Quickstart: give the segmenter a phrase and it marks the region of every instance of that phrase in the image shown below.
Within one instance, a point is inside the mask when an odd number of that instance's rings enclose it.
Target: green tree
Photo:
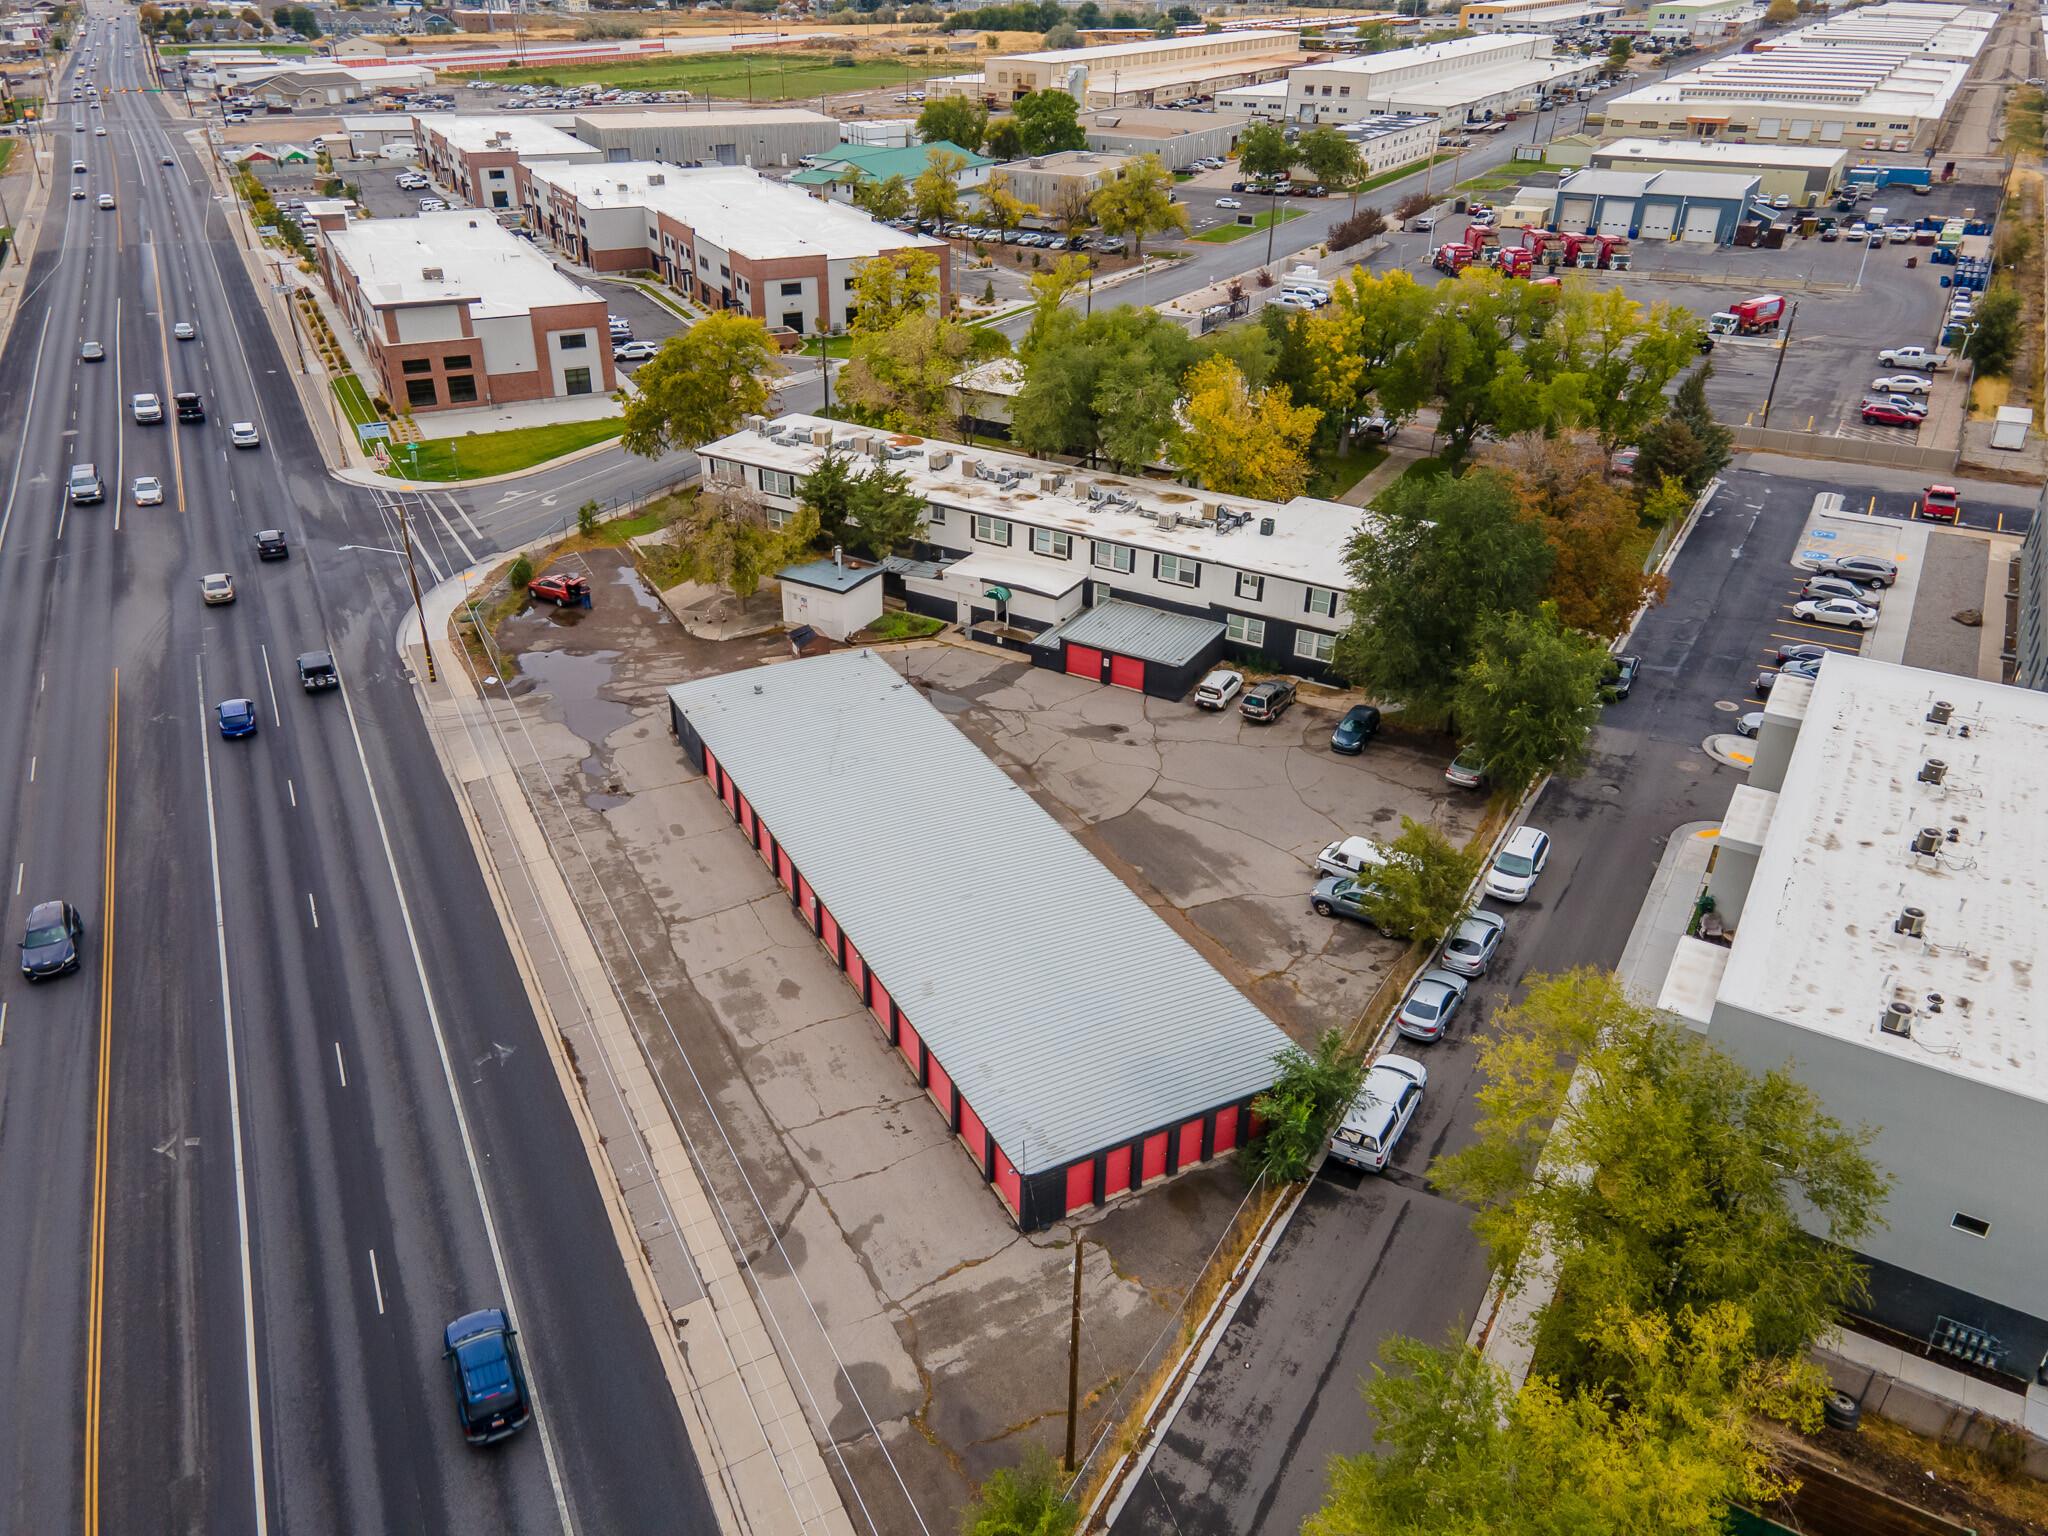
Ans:
[[[1607,450],[1633,440],[1647,423],[1665,414],[1664,387],[1695,357],[1702,326],[1688,310],[1660,302],[1646,309],[1619,289],[1598,290],[1576,285],[1564,289],[1554,314],[1527,350],[1532,367],[1552,383],[1554,393],[1564,377],[1576,398],[1575,421],[1594,430]]]
[[[1005,116],[996,119],[989,124],[984,141],[984,152],[992,159],[1007,162],[1023,158],[1020,126],[1013,117]]]
[[[928,145],[944,143],[977,154],[984,144],[988,125],[988,111],[986,106],[963,96],[929,99],[921,108],[916,124],[919,140]]]
[[[1019,1468],[997,1470],[976,1492],[974,1503],[965,1511],[960,1527],[962,1536],[1071,1536],[1078,1526],[1082,1510],[1066,1500],[1064,1478],[1049,1453],[1040,1447],[1031,1447]]]
[[[1632,43],[1628,37],[1619,36],[1610,40],[1608,48],[1608,68],[1618,71],[1627,67],[1632,51]]]
[[[523,590],[530,585],[534,575],[534,567],[529,557],[522,553],[514,560],[507,573],[508,584],[515,590]]]
[[[1797,20],[1799,13],[1796,0],[1772,0],[1766,11],[1765,19],[1766,25],[1779,26],[1788,25]]]
[[[1696,492],[1730,463],[1733,455],[1733,434],[1718,422],[1706,400],[1705,385],[1715,372],[1710,357],[1689,373],[1673,398],[1667,418],[1684,425],[1698,446],[1700,456],[1696,465],[1697,485],[1688,481],[1689,488]]]
[[[1386,846],[1394,857],[1372,877],[1372,883],[1383,893],[1373,906],[1373,915],[1385,932],[1411,934],[1421,945],[1431,946],[1460,923],[1469,909],[1470,889],[1486,856],[1479,847],[1458,847],[1432,826],[1402,816],[1402,834]]]
[[[890,331],[908,317],[933,313],[940,291],[940,275],[936,260],[924,251],[914,250],[881,254],[864,262],[853,272],[854,302],[849,328],[854,336],[873,335]]]
[[[1334,195],[1353,194],[1355,203],[1356,192],[1366,177],[1364,163],[1355,142],[1328,125],[1317,125],[1301,135],[1295,146],[1301,163],[1315,176],[1318,184]]]
[[[953,400],[953,381],[963,372],[1009,350],[1008,338],[991,328],[964,325],[915,310],[884,331],[856,335],[850,361],[838,377],[841,398],[870,424],[925,436],[947,436],[959,423]]]
[[[1070,238],[1089,228],[1093,222],[1092,193],[1073,178],[1063,178],[1051,202],[1044,210],[1046,215],[1062,233]]]
[[[1624,1360],[1598,1327],[1602,1312],[1617,1305],[1677,1327],[1731,1305],[1748,1315],[1758,1359],[1798,1361],[1866,1291],[1855,1248],[1877,1228],[1890,1179],[1869,1157],[1870,1127],[1844,1128],[1788,1067],[1754,1074],[1705,1036],[1626,996],[1613,973],[1584,969],[1553,977],[1532,977],[1522,1003],[1499,1012],[1480,1041],[1477,1140],[1431,1168],[1436,1186],[1479,1209],[1474,1221],[1497,1272],[1526,1284],[1524,1259],[1544,1244],[1558,1285],[1538,1314],[1536,1367],[1570,1387],[1628,1381]]]
[[[1017,101],[1012,109],[1018,129],[1020,149],[1025,156],[1038,156],[1086,148],[1086,136],[1078,121],[1078,108],[1074,98],[1062,89],[1047,89],[1028,94]]]
[[[1312,1161],[1322,1149],[1337,1118],[1356,1097],[1364,1074],[1363,1055],[1346,1047],[1340,1032],[1332,1028],[1319,1036],[1313,1054],[1291,1044],[1275,1057],[1276,1077],[1271,1087],[1254,1100],[1252,1108],[1262,1123],[1258,1134],[1246,1145],[1239,1161],[1249,1176],[1284,1184],[1306,1179]]]
[[[693,448],[734,432],[745,416],[773,411],[779,351],[760,320],[724,312],[695,323],[688,331],[668,339],[657,354],[641,365],[635,376],[636,393],[625,407],[622,446],[639,456],[658,457],[675,448]]]
[[[1541,526],[1524,515],[1513,480],[1484,468],[1458,479],[1403,477],[1375,501],[1376,525],[1354,533],[1347,555],[1352,623],[1336,642],[1335,663],[1340,674],[1371,696],[1401,701],[1426,710],[1447,708],[1474,651],[1477,635],[1491,615],[1533,613],[1554,559]]]
[[[1686,422],[1672,416],[1648,425],[1642,432],[1637,443],[1637,456],[1631,469],[1631,477],[1639,493],[1645,497],[1664,484],[1674,484],[1695,495],[1711,477],[1706,450]]]
[[[1189,230],[1187,211],[1172,200],[1173,178],[1156,154],[1147,154],[1126,165],[1122,177],[1109,182],[1095,194],[1092,205],[1096,221],[1111,237],[1133,236],[1133,254],[1141,259],[1144,239],[1150,234],[1176,228],[1184,234]]]
[[[1534,615],[1515,612],[1491,614],[1481,624],[1474,657],[1461,674],[1451,705],[1463,734],[1484,759],[1495,788],[1516,792],[1547,771],[1574,776],[1584,764],[1589,738],[1601,715],[1600,691],[1610,654],[1592,637],[1563,625],[1553,604],[1545,603]]]
[[[837,544],[848,542],[856,488],[860,479],[852,473],[853,457],[836,446],[828,446],[812,469],[797,485],[797,494],[804,506],[815,518],[821,539]]]
[[[1668,525],[1681,518],[1687,513],[1694,498],[1679,482],[1666,478],[1656,487],[1647,489],[1639,509],[1639,519],[1643,524],[1660,527]]]
[[[1281,128],[1271,123],[1257,123],[1247,130],[1239,141],[1240,166],[1246,175],[1261,178],[1280,175],[1291,171],[1301,157],[1296,145],[1289,141]]]
[[[920,541],[926,528],[927,504],[903,472],[879,466],[854,482],[851,510],[854,545],[880,560]]]
[[[1091,267],[1087,257],[1077,254],[1057,256],[1053,265],[1030,276],[1026,281],[1033,293],[1033,320],[1016,348],[1020,357],[1028,359],[1041,339],[1049,330],[1067,295],[1089,278]]]
[[[2009,286],[2000,286],[1990,291],[1975,308],[1976,329],[1968,339],[1966,355],[1976,376],[1995,377],[2008,373],[2017,355],[2023,334],[2023,303],[2018,292]]]
[[[903,217],[911,210],[913,199],[909,182],[899,172],[881,180],[863,177],[855,185],[853,201],[877,220],[888,223]]]
[[[926,164],[912,184],[912,196],[919,223],[930,225],[952,220],[957,217],[962,201],[957,177],[968,167],[965,157],[937,146],[927,147]]]
[[[802,557],[818,537],[818,519],[807,507],[775,524],[761,495],[742,481],[711,481],[673,522],[671,565],[676,579],[726,587],[743,601],[753,595],[763,578]]]
[[[1333,283],[1331,304],[1304,320],[1308,353],[1313,362],[1306,397],[1329,413],[1347,440],[1354,421],[1375,401],[1394,364],[1417,339],[1433,309],[1430,293],[1401,270],[1376,275],[1356,266],[1348,276]]]
[[[1130,473],[1158,460],[1177,428],[1176,412],[1183,375],[1202,353],[1184,329],[1152,311],[1126,305],[1085,318],[1066,308],[1055,313],[1034,346],[1027,363],[1024,386],[1014,401],[1012,427],[1016,442],[1029,453],[1108,458],[1117,469]]]
[[[1041,49],[1051,51],[1063,50],[1082,46],[1083,40],[1079,29],[1071,24],[1064,23],[1046,32],[1041,39]]]
[[[1547,291],[1526,282],[1506,280],[1495,270],[1470,269],[1428,290],[1430,309],[1417,336],[1382,374],[1377,397],[1390,416],[1404,419],[1432,400],[1437,404],[1443,458],[1461,467],[1482,432],[1504,439],[1530,430],[1552,430],[1578,408],[1573,381],[1557,385],[1534,381],[1520,345],[1548,316]]]

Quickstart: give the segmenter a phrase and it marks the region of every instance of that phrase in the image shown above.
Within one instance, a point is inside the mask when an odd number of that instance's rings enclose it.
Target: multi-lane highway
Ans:
[[[151,93],[131,10],[97,7],[74,39],[52,125],[54,192],[0,369],[0,592],[12,629],[0,655],[0,826],[13,937],[35,901],[69,899],[86,920],[79,973],[31,987],[12,967],[0,988],[0,1362],[0,1529],[27,1531],[601,1531],[710,1529],[700,1474],[530,1007],[390,642],[407,602],[375,497],[330,481],[197,150]],[[505,1445],[473,1451],[457,1429],[439,1330],[456,1313],[502,1302],[514,1310],[537,1395],[536,1424]],[[186,388],[205,397],[205,424],[137,424],[128,398]],[[346,687],[303,695],[292,659],[309,648],[336,652]],[[231,696],[257,701],[257,735],[223,740],[212,710]],[[105,502],[68,506],[65,479],[83,461],[99,466]],[[258,565],[252,532],[285,529],[291,559]],[[238,601],[205,607],[199,579],[231,571]],[[165,481],[163,505],[136,507],[128,487],[145,473]],[[257,423],[261,448],[228,447],[234,420]],[[112,89],[97,108],[71,89]]]

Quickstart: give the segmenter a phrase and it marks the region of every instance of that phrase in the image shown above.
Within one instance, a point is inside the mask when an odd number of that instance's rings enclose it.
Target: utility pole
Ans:
[[[1082,1268],[1082,1258],[1085,1242],[1077,1237],[1074,1248],[1072,1309],[1070,1334],[1069,1387],[1064,1466],[1069,1474],[1077,1470],[1076,1455]]]
[[[1781,372],[1785,355],[1788,350],[1797,310],[1796,300],[1788,312],[1782,334],[1778,358],[1759,426],[1767,429],[1769,413]]]
[[[416,611],[419,615],[422,629],[422,645],[426,657],[428,682],[437,681],[437,671],[415,567],[409,527],[409,518],[401,495],[393,498],[399,519],[407,571]]]

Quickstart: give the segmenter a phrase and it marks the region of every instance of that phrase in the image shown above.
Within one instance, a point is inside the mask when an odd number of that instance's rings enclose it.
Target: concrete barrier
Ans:
[[[1760,451],[1870,465],[1912,469],[1943,474],[1952,471],[1956,461],[1955,450],[1923,447],[1912,444],[1895,444],[1780,429],[1732,426],[1733,444],[1737,451]]]

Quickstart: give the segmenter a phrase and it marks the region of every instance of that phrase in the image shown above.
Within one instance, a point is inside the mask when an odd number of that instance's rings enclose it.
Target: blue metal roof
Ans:
[[[1020,1173],[1040,1172],[1265,1089],[1288,1037],[882,659],[870,651],[846,651],[683,683],[668,695],[728,771]]]
[[[1033,643],[1049,647],[1065,640],[1133,658],[1174,666],[1184,666],[1226,631],[1221,621],[1113,599],[1081,612],[1040,635]]]

